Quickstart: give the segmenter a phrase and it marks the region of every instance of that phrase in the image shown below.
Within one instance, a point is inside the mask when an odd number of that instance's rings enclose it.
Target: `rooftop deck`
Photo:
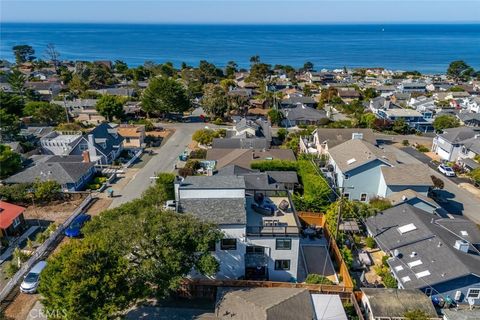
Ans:
[[[290,200],[288,196],[266,196],[261,204],[256,203],[253,196],[246,196],[247,224],[247,234],[252,235],[266,236],[287,235],[299,235],[300,224]],[[258,212],[264,210],[268,211],[269,207],[273,212],[273,214]],[[261,210],[255,210],[253,207],[260,204]],[[283,204],[288,203],[288,207],[286,208],[280,204],[283,202]]]

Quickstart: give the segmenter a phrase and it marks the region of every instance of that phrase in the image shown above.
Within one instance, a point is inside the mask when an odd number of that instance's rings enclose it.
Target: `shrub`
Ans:
[[[369,236],[369,237],[366,238],[365,242],[367,247],[370,248],[375,248],[376,244],[374,238]]]
[[[315,274],[308,274],[305,281],[308,284],[334,284],[333,282],[324,276],[323,275]]]
[[[418,145],[417,145],[416,149],[420,152],[428,152],[430,151],[429,148],[426,147],[420,144]]]
[[[386,288],[397,288],[398,286],[396,279],[389,273],[387,273],[382,279],[384,284]]]
[[[274,159],[272,160],[267,160],[255,161],[251,163],[251,168],[254,169],[262,171],[297,171],[297,164],[295,161],[285,160]]]
[[[5,270],[6,276],[10,278],[14,276],[19,269],[19,268],[16,261],[9,261],[6,265]]]
[[[31,202],[31,197],[29,193],[32,187],[32,184],[22,183],[20,184],[8,185],[0,186],[0,197],[7,201],[17,203],[26,203],[27,201]]]
[[[433,175],[431,175],[431,178],[434,188],[439,189],[443,189],[444,187],[444,181],[441,179]]]
[[[386,255],[382,257],[382,265],[386,267],[388,267],[388,263],[387,262],[390,257],[387,255]]]
[[[95,177],[93,181],[93,184],[102,184],[104,183],[109,179],[106,177],[101,176],[102,177]]]
[[[214,138],[218,138],[219,136],[218,132],[214,130],[210,129],[201,129],[199,130],[198,130],[193,134],[192,139],[202,145],[211,145],[212,143]]]
[[[277,136],[279,140],[284,141],[288,134],[288,133],[287,129],[283,128],[280,128],[277,133]]]
[[[89,183],[91,184],[87,184],[86,188],[89,190],[98,190],[101,186],[100,184],[94,183]]]
[[[353,254],[351,250],[348,247],[344,246],[344,247],[340,249],[341,254],[344,261],[349,269],[352,267],[353,263]]]
[[[185,167],[183,168],[178,169],[178,175],[182,177],[193,176],[195,172],[192,168]]]
[[[206,157],[207,150],[205,149],[198,149],[191,151],[191,152],[189,156],[192,159],[205,159]]]
[[[212,122],[216,125],[223,125],[224,123],[222,119],[218,118],[217,118]]]
[[[408,146],[409,145],[409,141],[407,140],[403,140],[402,143],[403,146]]]
[[[185,168],[189,168],[193,170],[194,171],[199,170],[201,166],[199,161],[198,160],[190,159],[186,161]]]
[[[382,211],[387,209],[391,207],[391,204],[389,200],[383,198],[375,197],[371,199],[369,203],[370,207],[379,211]]]
[[[430,318],[428,315],[428,314],[421,310],[416,309],[414,310],[410,310],[406,312],[405,312],[404,316],[406,320],[429,320]]]

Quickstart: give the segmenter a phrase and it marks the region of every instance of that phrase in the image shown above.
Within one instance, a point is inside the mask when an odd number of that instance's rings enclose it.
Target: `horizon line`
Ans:
[[[463,25],[473,25],[480,24],[480,20],[476,21],[384,21],[372,21],[344,22],[340,21],[336,22],[270,22],[184,22],[178,21],[180,22],[131,21],[0,21],[0,24],[96,24],[107,25],[112,24],[135,25],[212,25],[210,26],[221,25],[242,26],[246,25],[259,26],[268,26],[297,25],[301,26],[310,25]]]

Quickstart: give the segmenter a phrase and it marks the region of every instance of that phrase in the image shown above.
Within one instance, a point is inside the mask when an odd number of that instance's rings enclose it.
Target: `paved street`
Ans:
[[[438,202],[442,207],[450,213],[454,215],[462,215],[480,225],[480,199],[465,189],[459,187],[457,183],[455,183],[456,179],[450,179],[446,177],[430,167],[431,174],[436,176],[444,181],[444,190],[440,190],[438,193],[444,201]],[[385,145],[383,147],[385,151],[394,153],[399,161],[408,164],[422,163],[424,162],[411,155],[393,146]]]
[[[174,169],[174,165],[179,156],[191,141],[192,135],[196,130],[203,128],[207,125],[211,126],[210,124],[200,123],[176,123],[174,124],[162,124],[163,127],[168,128],[174,128],[175,132],[157,152],[158,152],[145,166],[145,167],[138,171],[118,195],[117,193],[110,207],[111,209],[124,203],[140,197],[143,192],[152,182],[151,177],[155,176],[155,173],[166,172],[172,172]]]

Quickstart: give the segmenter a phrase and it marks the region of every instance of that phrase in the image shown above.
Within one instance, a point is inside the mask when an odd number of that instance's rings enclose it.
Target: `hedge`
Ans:
[[[297,171],[298,167],[297,168],[297,163],[296,161],[284,160],[274,159],[272,160],[267,160],[255,161],[251,163],[251,169],[254,169],[262,171],[262,172],[267,171]]]

